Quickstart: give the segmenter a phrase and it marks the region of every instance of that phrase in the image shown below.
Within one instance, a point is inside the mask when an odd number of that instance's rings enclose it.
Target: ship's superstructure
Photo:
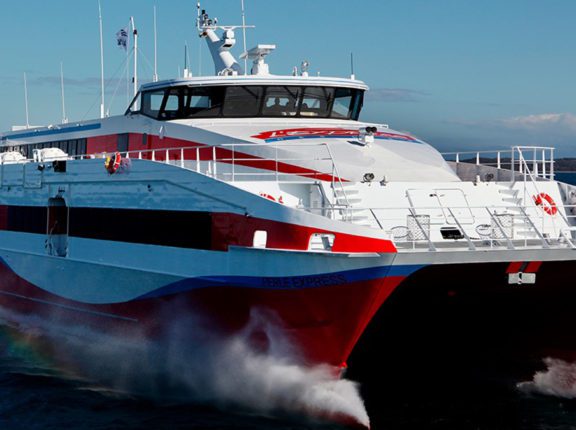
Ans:
[[[207,39],[216,67],[216,76],[182,78],[143,85],[124,116],[6,133],[0,136],[3,152],[0,167],[0,303],[11,310],[48,316],[57,311],[60,318],[111,330],[135,326],[159,337],[172,316],[184,309],[206,320],[216,334],[234,332],[244,328],[254,312],[269,313],[306,363],[343,364],[380,304],[407,278],[423,283],[446,271],[447,289],[461,284],[462,278],[448,276],[455,271],[474,273],[477,267],[490,268],[492,287],[516,285],[545,286],[556,269],[574,266],[573,224],[574,187],[554,181],[553,149],[516,147],[507,153],[498,153],[493,166],[464,162],[459,156],[449,161],[419,138],[359,119],[367,86],[356,79],[310,77],[305,67],[291,76],[272,76],[264,58],[276,47],[262,44],[243,55],[254,62],[250,74],[245,74],[229,50],[234,44],[233,27],[218,27],[202,12],[199,22],[200,34]]]

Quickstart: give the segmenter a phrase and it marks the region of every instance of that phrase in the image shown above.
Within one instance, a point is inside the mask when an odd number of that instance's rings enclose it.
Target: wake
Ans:
[[[246,329],[233,338],[217,339],[203,325],[191,318],[181,318],[173,323],[161,342],[153,342],[136,332],[125,333],[122,337],[102,334],[82,327],[58,324],[57,318],[47,321],[31,317],[23,318],[8,314],[2,309],[4,320],[13,323],[17,319],[17,329],[31,343],[48,345],[49,354],[58,366],[86,378],[92,382],[112,391],[145,397],[161,403],[173,404],[190,402],[210,404],[221,408],[243,410],[251,413],[307,416],[316,419],[343,422],[369,427],[369,418],[355,382],[337,377],[338,370],[328,366],[304,366],[289,342],[281,337],[274,323],[264,313],[254,312]],[[265,353],[255,350],[250,339],[255,330],[265,333],[270,343]]]
[[[576,363],[570,363],[559,359],[547,358],[543,360],[547,367],[546,369],[535,373],[532,381],[524,382],[517,384],[517,387],[524,392],[554,396],[562,398],[571,399],[576,398]]]

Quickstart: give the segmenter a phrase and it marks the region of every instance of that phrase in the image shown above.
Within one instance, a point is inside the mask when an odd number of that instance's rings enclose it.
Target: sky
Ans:
[[[257,27],[246,32],[248,48],[260,43],[277,44],[277,48],[268,58],[272,74],[290,74],[292,68],[307,59],[312,74],[346,77],[350,75],[350,53],[354,54],[354,74],[370,86],[361,119],[386,124],[399,131],[408,131],[443,151],[505,149],[515,145],[555,146],[559,156],[576,156],[576,0],[368,0],[345,1],[337,0],[245,0],[247,23]],[[66,113],[71,122],[99,117],[100,54],[97,0],[2,0],[0,6],[0,131],[26,123],[23,74],[27,74],[30,125],[58,124],[62,121],[60,65],[64,68]],[[103,20],[107,109],[113,115],[125,112],[128,96],[125,70],[126,54],[116,46],[116,32],[127,25],[130,16],[134,17],[140,36],[139,75],[143,82],[150,81],[153,74],[153,7],[157,8],[158,48],[158,73],[161,79],[175,78],[182,71],[184,63],[184,45],[188,45],[193,75],[214,73],[208,51],[195,29],[196,1],[187,0],[101,0]],[[204,0],[201,5],[222,24],[241,24],[241,0]],[[234,54],[242,53],[242,38],[239,29]]]

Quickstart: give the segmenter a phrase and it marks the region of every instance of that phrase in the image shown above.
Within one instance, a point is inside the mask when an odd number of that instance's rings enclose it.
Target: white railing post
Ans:
[[[497,169],[501,169],[501,154],[499,150],[497,153]]]
[[[138,159],[140,159],[141,161],[142,157],[142,153],[140,150],[138,153]]]
[[[550,180],[553,181],[554,179],[554,148],[550,148]]]
[[[461,154],[457,153],[456,154],[456,163],[459,163],[460,162],[459,155]]]
[[[236,181],[235,180],[235,145],[233,145],[232,148],[232,182]]]
[[[476,165],[480,165],[480,154],[478,151],[476,154]]]
[[[180,167],[183,168],[184,168],[184,148],[181,148],[180,151]]]
[[[168,164],[169,164],[169,149],[166,149],[165,158],[165,163]]]
[[[511,181],[514,182],[515,178],[515,151],[514,146],[511,151],[511,166],[512,176]]]
[[[151,159],[152,161],[156,161],[155,156],[155,150],[152,150],[152,155]]]
[[[196,170],[199,174],[200,172],[200,148],[198,145],[196,148]]]
[[[545,149],[542,149],[542,175],[545,180],[546,177],[546,154]]]
[[[213,172],[214,178],[217,178],[217,174],[216,159],[216,146],[213,146],[212,157],[213,155],[213,161],[212,159],[213,167]]]

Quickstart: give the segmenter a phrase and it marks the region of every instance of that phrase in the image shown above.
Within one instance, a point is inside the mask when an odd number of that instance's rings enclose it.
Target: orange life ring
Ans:
[[[556,204],[552,197],[546,193],[540,193],[537,195],[533,196],[533,198],[535,205],[540,207],[548,214],[552,216],[559,212]]]
[[[118,151],[111,156],[106,157],[105,163],[105,167],[108,172],[108,173],[113,174],[117,171],[121,164],[121,159],[122,161],[121,155]]]

